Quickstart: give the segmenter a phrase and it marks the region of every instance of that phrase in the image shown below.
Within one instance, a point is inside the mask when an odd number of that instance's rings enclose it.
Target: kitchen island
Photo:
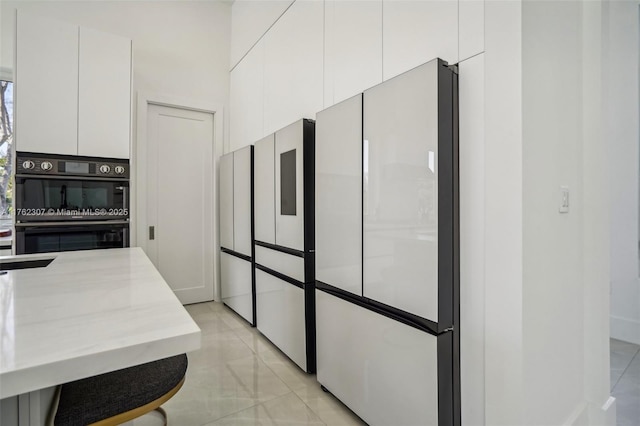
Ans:
[[[200,330],[183,307],[155,267],[140,248],[119,249],[97,250],[0,257],[0,270],[25,265],[30,261],[37,266],[47,262],[32,262],[53,259],[47,266],[24,269],[16,269],[0,272],[0,404],[0,424],[8,423],[15,410],[20,412],[19,426],[43,424],[52,388],[59,384],[116,370],[195,350],[200,347]]]

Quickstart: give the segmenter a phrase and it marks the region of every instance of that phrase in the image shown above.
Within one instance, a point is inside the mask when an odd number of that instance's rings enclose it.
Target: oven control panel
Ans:
[[[120,179],[129,179],[129,161],[120,159],[90,157],[70,156],[62,156],[50,154],[46,154],[24,153],[18,152],[16,156],[16,174],[35,175],[66,176],[79,176]]]

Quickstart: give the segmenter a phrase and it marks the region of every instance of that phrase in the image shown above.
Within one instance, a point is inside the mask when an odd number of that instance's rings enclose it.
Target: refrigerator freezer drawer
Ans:
[[[241,259],[228,253],[220,252],[221,264],[221,295],[223,303],[228,306],[245,319],[252,324],[254,323],[253,314],[252,270],[252,265],[250,261]]]
[[[317,380],[360,417],[372,425],[441,425],[452,424],[452,395],[446,391],[452,381],[450,360],[451,332],[437,337],[316,289],[317,349]]]
[[[256,263],[263,266],[288,276],[302,283],[305,282],[305,262],[304,258],[271,249],[257,245],[255,248],[255,253]]]
[[[306,343],[307,339],[305,327],[305,290],[292,284],[275,277],[260,270],[256,269],[256,291],[257,329],[272,342],[303,370],[307,371],[307,354]]]

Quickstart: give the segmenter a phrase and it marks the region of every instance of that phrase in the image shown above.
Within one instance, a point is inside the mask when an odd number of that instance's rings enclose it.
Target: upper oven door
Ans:
[[[95,178],[47,177],[16,175],[16,181],[15,206],[16,222],[69,221],[129,220],[129,182],[125,180],[119,180]]]

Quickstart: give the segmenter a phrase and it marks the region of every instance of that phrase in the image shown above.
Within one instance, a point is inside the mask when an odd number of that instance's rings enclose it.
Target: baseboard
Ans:
[[[565,426],[616,426],[616,418],[615,414],[616,410],[616,399],[610,396],[603,404],[594,404],[584,401],[577,406],[563,424]]]
[[[567,419],[563,424],[565,426],[589,426],[589,408],[587,402],[583,402],[578,405]]]
[[[598,425],[607,426],[616,426],[616,399],[610,396],[600,407],[595,404],[589,404],[589,424],[594,426]]]
[[[620,340],[636,344],[640,344],[640,321],[632,319],[620,317],[611,314],[610,319],[610,337]]]

